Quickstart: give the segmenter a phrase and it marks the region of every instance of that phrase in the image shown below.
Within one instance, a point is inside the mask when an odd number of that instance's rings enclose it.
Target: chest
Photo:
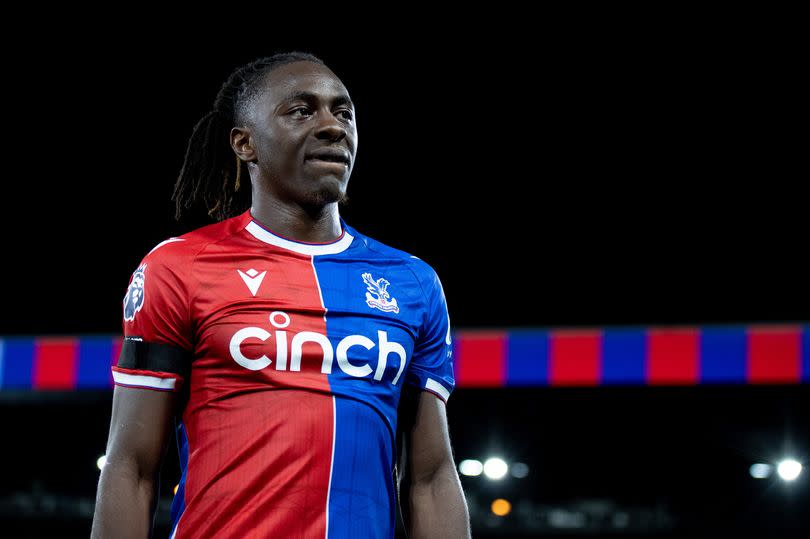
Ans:
[[[385,262],[318,259],[314,257],[288,257],[275,255],[215,260],[198,268],[196,278],[198,285],[191,308],[194,320],[197,366],[239,378],[293,386],[300,381],[326,378],[333,385],[342,381],[362,380],[368,383],[399,386],[408,361],[412,356],[423,314],[421,289],[407,270]]]

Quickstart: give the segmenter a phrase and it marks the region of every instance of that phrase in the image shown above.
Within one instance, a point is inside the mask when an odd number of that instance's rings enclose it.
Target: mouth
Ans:
[[[338,172],[342,174],[348,170],[348,163],[341,161],[333,161],[315,158],[311,158],[306,160],[306,164],[316,167],[320,169],[328,170]]]
[[[335,166],[340,166],[344,168],[348,167],[350,163],[350,158],[347,152],[337,149],[324,149],[320,150],[317,150],[309,154],[305,157],[306,161],[316,164],[326,166],[330,165]]]

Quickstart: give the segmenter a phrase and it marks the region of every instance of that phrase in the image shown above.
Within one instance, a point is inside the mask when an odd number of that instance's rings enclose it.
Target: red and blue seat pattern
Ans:
[[[810,324],[781,325],[718,326],[650,328],[559,329],[484,331],[461,330],[453,334],[454,368],[458,387],[741,384],[810,383]],[[60,390],[109,389],[113,387],[110,366],[117,360],[121,345],[121,336],[46,337],[0,337],[0,390]]]

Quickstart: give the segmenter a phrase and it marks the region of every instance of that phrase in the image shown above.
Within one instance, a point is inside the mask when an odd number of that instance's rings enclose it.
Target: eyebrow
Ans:
[[[311,92],[305,91],[299,91],[286,96],[282,102],[285,103],[297,100],[301,100],[309,102],[313,102],[319,100],[320,96]],[[332,99],[331,101],[333,105],[347,105],[353,109],[354,108],[354,104],[347,94],[339,94]]]

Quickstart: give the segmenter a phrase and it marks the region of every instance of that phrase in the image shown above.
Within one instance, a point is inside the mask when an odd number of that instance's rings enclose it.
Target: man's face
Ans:
[[[248,106],[246,115],[251,134],[251,144],[256,153],[260,176],[272,194],[281,200],[306,205],[319,206],[340,200],[344,197],[356,154],[357,136],[353,105],[342,82],[327,67],[311,62],[296,62],[276,68],[265,77],[264,90]]]

